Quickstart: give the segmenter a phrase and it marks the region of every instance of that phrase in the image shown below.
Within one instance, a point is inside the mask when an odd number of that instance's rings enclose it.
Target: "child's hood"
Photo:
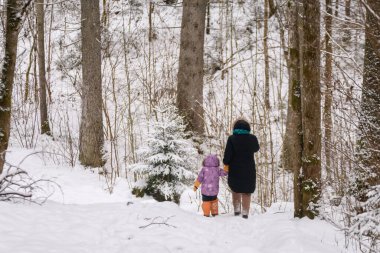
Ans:
[[[206,167],[219,167],[220,163],[218,157],[215,155],[208,155],[205,159],[203,163],[203,166]]]

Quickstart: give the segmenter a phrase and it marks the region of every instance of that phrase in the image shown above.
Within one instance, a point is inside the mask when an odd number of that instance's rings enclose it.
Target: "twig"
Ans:
[[[159,216],[160,217],[157,217],[153,218],[152,222],[146,225],[138,227],[142,229],[143,229],[153,225],[164,225],[169,227],[178,228],[175,226],[167,223],[170,218],[175,217],[173,216],[172,216],[164,218]],[[158,222],[155,220],[159,219],[160,219],[160,218],[164,221]]]
[[[13,201],[20,200],[27,201],[41,205],[46,202],[48,198],[54,194],[56,187],[60,190],[63,197],[63,191],[59,184],[51,180],[47,179],[39,179],[35,180],[24,170],[18,166],[15,166],[6,161],[5,161],[4,165],[9,166],[3,173],[0,177],[0,201]],[[50,190],[50,186],[54,184],[53,191],[47,192],[45,188],[40,185],[45,182]],[[45,196],[40,197],[32,199],[33,195],[38,191],[43,192]],[[26,159],[24,158],[20,164]]]

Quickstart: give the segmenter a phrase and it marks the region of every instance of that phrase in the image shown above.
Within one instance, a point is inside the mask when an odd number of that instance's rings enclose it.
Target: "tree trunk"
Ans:
[[[294,0],[289,2],[289,63],[289,78],[288,101],[288,110],[284,143],[283,154],[284,170],[291,171],[294,173],[294,197],[295,217],[302,217],[302,201],[300,176],[302,163],[301,155],[302,153],[302,130],[301,107],[301,87],[300,50],[300,34],[302,31],[300,26],[299,17],[300,5],[299,0]]]
[[[343,41],[346,45],[351,39],[351,32],[348,24],[351,14],[351,0],[345,0],[345,20],[346,20],[343,25],[343,32],[344,32],[343,37]]]
[[[21,6],[23,1],[17,0],[8,0],[6,7],[6,16],[5,39],[5,54],[2,68],[0,88],[0,175],[3,169],[5,158],[5,153],[8,147],[8,143],[10,135],[11,109],[13,83],[14,79],[15,67],[17,55],[17,49],[19,29],[20,22],[22,17],[21,12]]]
[[[264,55],[264,59],[265,67],[264,65],[265,71],[264,69],[265,74],[264,85],[264,98],[265,106],[266,110],[270,111],[270,102],[269,73],[269,63],[268,42],[268,28],[269,10],[268,1],[270,0],[264,0],[264,36],[263,43]]]
[[[366,28],[365,32],[366,38],[366,43],[369,43],[371,47],[370,51],[372,51],[376,54],[379,59],[380,57],[380,44],[378,28],[380,21],[380,13],[378,9],[377,10],[379,2],[378,4],[376,1],[367,1],[367,4],[365,5],[366,9]],[[374,31],[371,31],[369,27],[374,27]]]
[[[82,47],[82,68],[83,80],[81,92],[82,98],[82,111],[80,128],[79,147],[79,160],[83,165],[93,167],[98,167],[104,164],[102,148],[103,149],[104,140],[102,118],[102,91],[101,68],[101,53],[100,18],[99,1],[87,0],[81,0],[81,19]]]
[[[28,102],[30,91],[30,74],[34,60],[34,55],[33,55],[35,51],[36,36],[33,36],[33,41],[29,54],[29,61],[25,76],[25,86],[24,99],[24,103]]]
[[[274,15],[277,10],[277,6],[275,4],[274,0],[268,0],[269,8],[269,14],[268,18],[270,18]]]
[[[204,133],[203,90],[203,78],[204,74],[203,70],[204,62],[203,58],[204,50],[205,18],[206,19],[207,0],[183,0],[183,10],[181,30],[180,55],[179,58],[178,84],[177,89],[177,104],[180,114],[184,116],[187,125],[187,129],[201,135]]]
[[[380,21],[375,15],[380,16],[380,2],[377,0],[367,0],[368,7],[366,8],[365,49],[364,70],[362,92],[361,110],[360,125],[359,124],[360,136],[359,148],[360,152],[360,161],[362,164],[360,171],[360,177],[364,182],[364,189],[357,189],[364,192],[359,200],[363,201],[367,199],[364,194],[368,186],[372,186],[380,183],[380,109],[380,49],[379,43],[380,39]]]
[[[206,34],[208,34],[209,36],[210,32],[211,25],[210,22],[211,17],[210,6],[210,2],[208,2],[207,5],[207,21],[206,30]]]
[[[153,23],[152,17],[154,9],[154,4],[155,3],[151,2],[149,4],[149,13],[148,17],[149,21],[149,31],[148,38],[149,42],[152,42],[154,38]]]
[[[318,214],[317,203],[320,199],[321,179],[321,102],[320,79],[320,4],[319,0],[303,0],[303,29],[302,52],[302,62],[301,99],[303,139],[302,166],[302,200],[303,216],[307,216],[312,219]]]
[[[50,135],[50,128],[49,124],[46,94],[46,88],[47,84],[46,80],[45,63],[45,44],[44,39],[45,41],[44,30],[44,20],[45,22],[44,13],[44,0],[36,0],[35,5],[36,10],[37,34],[38,55],[39,87],[39,98],[40,106],[41,134],[46,134]]]
[[[331,153],[332,137],[332,130],[333,126],[332,121],[332,110],[333,96],[332,73],[332,56],[333,50],[331,41],[330,37],[332,37],[332,17],[333,13],[332,6],[332,0],[326,0],[326,7],[325,24],[326,28],[325,41],[326,54],[325,59],[325,83],[326,87],[325,93],[324,116],[325,143],[325,152],[326,166],[327,182],[330,183],[332,171],[331,166],[331,159],[332,151]]]

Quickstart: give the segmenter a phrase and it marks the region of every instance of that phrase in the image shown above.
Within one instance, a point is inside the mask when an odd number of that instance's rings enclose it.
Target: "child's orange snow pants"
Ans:
[[[202,205],[202,209],[205,217],[206,216],[209,217],[211,212],[212,217],[218,215],[218,199],[215,200],[211,201],[203,201]]]

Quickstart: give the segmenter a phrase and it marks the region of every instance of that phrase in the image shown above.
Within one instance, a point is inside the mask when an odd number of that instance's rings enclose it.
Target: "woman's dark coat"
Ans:
[[[228,179],[228,184],[232,191],[238,193],[252,193],[255,191],[256,183],[256,171],[254,157],[254,153],[260,149],[258,141],[256,136],[251,134],[235,134],[228,137],[224,156],[223,163],[229,166]]]

